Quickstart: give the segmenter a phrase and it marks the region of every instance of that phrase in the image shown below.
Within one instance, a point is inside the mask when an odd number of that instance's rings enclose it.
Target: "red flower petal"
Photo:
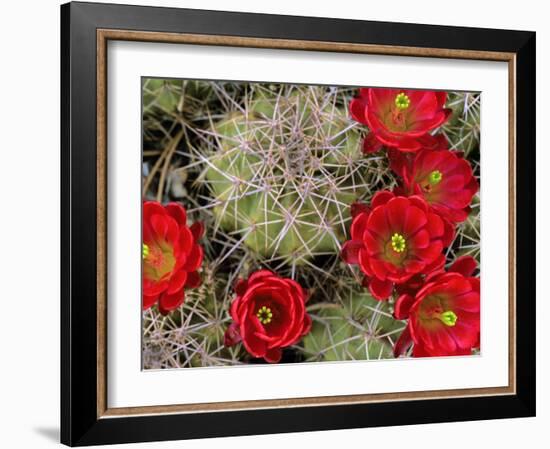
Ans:
[[[366,204],[357,201],[357,202],[352,203],[350,207],[350,215],[354,218],[358,216],[359,214],[364,213],[368,215],[370,212],[370,208]]]
[[[480,293],[480,279],[478,278],[469,278],[469,280],[472,286],[472,290],[478,292],[476,293]]]
[[[270,363],[277,363],[281,360],[282,354],[282,352],[280,348],[272,348],[267,351],[264,357],[265,360]]]
[[[455,175],[446,176],[438,185],[438,189],[446,190],[449,193],[458,192],[458,196],[454,197],[456,202],[463,203],[464,199],[460,194],[464,187],[464,177],[459,174]],[[469,204],[470,200],[466,200],[466,204],[460,207],[464,207]]]
[[[192,250],[193,246],[194,239],[193,235],[188,227],[181,227],[180,230],[179,243],[179,247],[182,254],[188,254]]]
[[[359,252],[359,265],[362,272],[369,277],[373,275],[372,269],[371,269],[369,260],[368,253],[365,249],[361,249]]]
[[[422,229],[416,233],[410,240],[410,247],[416,249],[426,248],[430,243],[430,236],[429,232],[425,229]],[[416,209],[414,208],[409,208],[412,209]]]
[[[395,97],[403,91],[399,89],[381,88],[369,88],[366,93],[368,99],[369,107],[376,111],[385,110],[391,106],[395,100]]]
[[[412,162],[410,153],[405,153],[393,148],[389,148],[387,153],[391,169],[399,176],[404,178],[405,185],[409,183],[408,179],[405,178],[407,174],[410,169],[409,167]]]
[[[203,258],[203,250],[201,246],[197,244],[194,244],[188,256],[183,268],[187,271],[196,271],[200,266],[202,262]]]
[[[201,277],[197,271],[192,271],[194,272],[189,272],[187,275],[187,279],[185,285],[186,288],[190,288],[190,289],[199,287],[201,285],[202,281]]]
[[[409,325],[403,331],[395,344],[393,352],[396,358],[405,353],[412,343],[411,334],[410,336]]]
[[[411,196],[408,197],[408,198],[412,205],[418,208],[425,213],[429,212],[429,207],[425,200],[422,197],[415,195]]]
[[[180,204],[172,202],[166,205],[165,208],[166,212],[173,218],[176,220],[177,224],[181,226],[185,226],[187,221],[186,211]]]
[[[242,322],[241,316],[242,312],[241,309],[243,305],[243,301],[242,301],[240,296],[235,299],[231,303],[229,312],[233,321],[239,324]]]
[[[159,305],[159,310],[161,314],[166,315],[172,311],[178,308],[183,303],[185,298],[185,294],[183,288],[181,290],[172,294],[164,294],[160,296],[159,302],[158,307]]]
[[[425,226],[428,220],[427,216],[422,210],[415,206],[411,206],[406,209],[405,219],[403,225],[403,231],[406,236],[414,236],[419,230]]]
[[[400,320],[406,320],[409,316],[409,311],[415,300],[414,297],[408,294],[405,294],[398,297],[395,304],[394,309],[394,315],[395,319]]]
[[[444,232],[442,238],[443,246],[445,247],[449,247],[452,243],[454,241],[455,235],[455,226],[449,221],[444,219],[443,222],[444,228]]]
[[[426,224],[426,228],[432,237],[432,238],[439,237],[443,237],[445,230],[443,221],[437,214],[429,213],[427,216],[428,220]]]
[[[238,325],[235,323],[231,323],[230,325],[225,332],[224,337],[224,344],[226,347],[230,347],[240,342],[241,338]]]
[[[248,281],[244,279],[238,279],[234,285],[234,289],[237,295],[240,296],[244,295],[247,289],[248,285]]]
[[[429,247],[415,250],[415,254],[420,258],[428,263],[430,263],[436,259],[442,251],[443,247],[441,241],[437,240],[432,243]]]
[[[437,142],[435,146],[430,149],[437,150],[445,150],[449,149],[449,143],[445,135],[441,133],[434,136],[433,137],[436,141]]]
[[[344,261],[349,264],[357,264],[359,261],[359,250],[364,247],[362,241],[349,240],[344,243],[341,252],[341,256]]]
[[[146,310],[150,308],[155,304],[158,299],[158,295],[145,295],[144,293],[142,301],[142,310]]]
[[[377,139],[376,135],[373,133],[369,133],[363,140],[362,149],[363,154],[368,154],[376,152],[381,150],[383,146],[382,142],[381,141]]]
[[[240,327],[241,338],[246,350],[253,356],[259,358],[264,357],[267,350],[267,343],[258,337],[256,333],[263,331],[262,327],[257,318],[256,317],[243,321]]]
[[[384,205],[389,201],[395,197],[395,194],[392,192],[387,190],[384,190],[376,192],[371,201],[371,205],[373,209],[379,206]]]
[[[167,280],[155,281],[149,279],[143,276],[142,282],[143,294],[146,296],[158,296],[167,289],[169,284]]]
[[[350,114],[354,120],[360,123],[365,123],[365,118],[366,102],[362,99],[358,98],[354,99],[350,102]]]
[[[171,277],[169,283],[166,293],[169,295],[176,293],[183,289],[186,283],[188,275],[186,271],[180,270]]]
[[[445,260],[445,256],[441,253],[434,261],[426,266],[425,270],[426,276],[426,281],[430,280],[434,277],[444,272]]]
[[[195,222],[189,228],[193,236],[195,242],[196,242],[203,236],[205,228],[204,229],[204,224],[201,222]]]
[[[426,263],[420,260],[410,259],[404,263],[405,272],[406,271],[407,273],[414,274],[423,271],[426,265]]]
[[[383,252],[384,248],[384,242],[379,238],[374,235],[367,229],[363,235],[364,246],[370,256],[374,256],[379,254]]]
[[[369,282],[369,289],[374,298],[378,300],[386,300],[391,295],[394,286],[393,282],[385,280],[385,281],[376,278],[372,278]]]
[[[388,220],[388,224],[391,229],[390,230],[392,234],[396,232],[402,233],[407,213],[410,207],[410,203],[408,199],[404,197],[396,197],[388,202],[386,206],[386,212]]]
[[[166,214],[164,207],[160,203],[152,201],[144,202],[142,211],[143,217],[143,222],[149,222],[153,215],[161,215],[161,216]]]
[[[263,278],[275,277],[275,276],[271,271],[267,270],[260,270],[255,272],[249,277],[248,282],[249,286],[251,286],[255,283],[257,282],[261,282]]]
[[[370,231],[374,232],[378,236],[382,238],[386,238],[390,233],[389,225],[386,216],[386,210],[382,207],[376,207],[371,213],[368,218],[366,225]]]
[[[369,216],[365,213],[361,213],[353,219],[350,231],[352,240],[356,240],[361,241]]]
[[[449,145],[447,139],[443,134],[439,134],[435,136],[428,134],[426,134],[421,137],[418,137],[417,139],[424,149],[433,150],[447,150]]]
[[[463,256],[456,259],[455,262],[451,266],[448,271],[451,272],[456,272],[461,274],[467,277],[471,276],[477,268],[477,261],[471,256]]]
[[[151,216],[150,220],[149,220],[154,232],[156,236],[164,240],[169,227],[169,223],[167,215],[162,214],[162,215],[158,214]]]
[[[395,145],[400,151],[409,152],[415,152],[423,148],[421,144],[417,139],[413,138],[406,137],[401,139],[397,141],[397,145]]]
[[[377,278],[382,281],[386,281],[388,274],[388,268],[385,262],[380,260],[376,258],[368,258],[369,265],[375,278]],[[363,257],[363,253],[366,253],[366,251],[360,251],[359,255],[360,265]],[[368,256],[364,257],[367,258]]]
[[[407,93],[411,102],[410,110],[409,114],[413,117],[415,121],[428,121],[432,119],[436,110],[441,107],[438,104],[437,98],[434,92],[419,91],[410,91]],[[429,125],[425,128],[426,132],[430,129]]]
[[[437,98],[438,104],[440,107],[444,107],[447,99],[447,92],[441,91],[436,91],[435,94]]]

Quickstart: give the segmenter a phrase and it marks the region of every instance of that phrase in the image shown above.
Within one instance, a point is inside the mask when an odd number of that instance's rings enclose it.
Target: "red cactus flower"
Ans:
[[[444,259],[443,251],[445,235],[445,225],[442,219],[430,209],[426,202],[420,197],[413,196],[409,197],[396,196],[390,191],[380,191],[373,197],[370,209],[353,208],[359,212],[354,216],[351,227],[351,239],[345,243],[342,249],[342,256],[345,262],[359,265],[366,278],[370,291],[375,298],[381,300],[386,299],[392,294],[394,285],[404,283],[418,273],[433,271],[434,266],[440,265]]]
[[[302,336],[308,333],[311,327],[311,319],[304,308],[307,298],[306,293],[298,283],[288,278],[282,278],[267,270],[262,270],[254,273],[246,280],[239,280],[235,287],[236,297],[232,303],[230,311],[233,322],[226,331],[225,338],[225,346],[231,346],[242,340],[245,348],[253,357],[262,358],[271,363],[276,363],[280,361],[282,354],[282,348],[289,346],[298,342]]]
[[[470,206],[473,196],[479,191],[479,184],[474,176],[470,163],[452,151],[434,151],[425,150],[418,152],[411,165],[403,167],[403,189],[408,194],[422,196],[435,211],[445,218],[455,223],[465,221],[470,211]]]
[[[384,146],[391,147],[406,152],[415,152],[424,147],[430,147],[436,144],[433,137],[428,133],[446,122],[451,113],[451,109],[444,108],[447,96],[446,92],[399,89],[373,88],[361,88],[358,97],[352,100],[350,104],[350,113],[355,120],[368,126],[370,131],[363,143],[363,152],[368,153],[380,150]]]
[[[471,276],[477,266],[475,260],[467,255],[458,259],[451,267],[447,273],[434,273],[427,279],[425,284],[413,295],[407,293],[400,296],[396,302],[394,315],[396,319],[408,319],[408,324],[396,343],[393,354],[397,357],[402,354],[413,344],[413,357],[471,355],[472,349],[480,347],[480,279]]]
[[[204,231],[203,223],[197,222],[188,228],[185,208],[176,203],[170,203],[163,207],[159,202],[150,201],[143,204],[143,217],[142,246],[143,268],[142,277],[143,293],[142,306],[144,311],[157,303],[160,312],[164,315],[174,310],[184,302],[184,288],[192,288],[200,285],[200,278],[197,271],[203,260],[203,248],[197,243]]]

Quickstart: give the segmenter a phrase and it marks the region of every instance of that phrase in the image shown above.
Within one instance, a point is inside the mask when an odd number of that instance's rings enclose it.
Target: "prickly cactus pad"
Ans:
[[[304,337],[304,353],[307,361],[373,360],[383,359],[391,357],[393,345],[393,341],[405,326],[402,322],[393,319],[389,303],[374,300],[367,291],[346,291],[337,295],[334,302],[317,304],[315,312],[317,317],[309,334]]]
[[[346,100],[341,92],[321,87],[306,87],[284,86],[271,90],[267,87],[256,89],[241,107],[233,107],[213,124],[204,148],[208,158],[205,178],[215,202],[214,211],[218,223],[224,231],[237,233],[248,248],[267,259],[293,260],[297,265],[316,255],[337,253],[345,236],[349,218],[349,205],[368,190],[376,173],[373,164],[363,158],[359,148],[360,136],[355,124],[348,118]]]

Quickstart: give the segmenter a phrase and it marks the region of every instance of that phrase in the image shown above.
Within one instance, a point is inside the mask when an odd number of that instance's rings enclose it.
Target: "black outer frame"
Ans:
[[[71,446],[338,429],[535,416],[535,84],[535,33],[531,32],[334,19],[86,3],[62,4],[61,11],[61,375],[61,442]],[[97,244],[96,143],[96,32],[97,28],[221,35],[433,48],[510,52],[516,54],[516,175],[517,187],[516,268],[516,380],[517,390],[515,395],[288,408],[107,418],[97,418],[97,314],[96,252]]]

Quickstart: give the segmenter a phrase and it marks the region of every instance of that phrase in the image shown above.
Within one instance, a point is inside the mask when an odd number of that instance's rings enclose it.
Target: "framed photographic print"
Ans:
[[[62,442],[70,446],[532,416],[535,412],[535,33],[528,32],[70,2],[62,7],[62,398]]]

